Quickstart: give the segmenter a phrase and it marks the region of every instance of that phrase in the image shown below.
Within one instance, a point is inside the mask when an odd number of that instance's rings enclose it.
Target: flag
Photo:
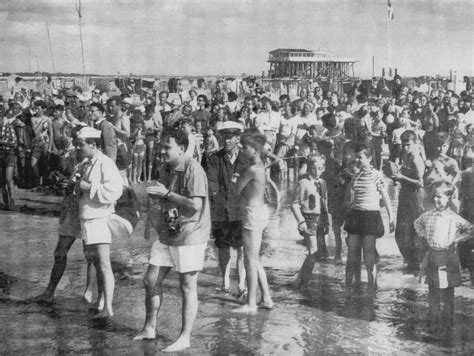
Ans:
[[[389,19],[393,20],[394,18],[394,13],[390,0],[387,0],[387,14]]]

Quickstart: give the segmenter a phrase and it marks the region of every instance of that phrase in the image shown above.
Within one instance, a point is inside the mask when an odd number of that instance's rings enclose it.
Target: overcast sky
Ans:
[[[206,0],[132,0],[83,0],[83,27],[86,73],[113,74],[117,73],[194,75],[215,74],[258,74],[268,69],[268,52],[277,48],[291,48],[320,49],[339,55],[354,57],[358,62],[355,68],[357,76],[371,76],[373,55],[377,75],[387,61],[387,0],[278,1],[274,0],[259,1],[229,0],[210,1]],[[474,1],[421,0],[391,0],[395,17],[390,23],[391,63],[402,75],[447,74],[451,68],[463,74],[473,75]],[[17,72],[37,69],[37,55],[40,71],[53,71],[46,28],[48,21],[56,72],[82,72],[81,49],[75,0],[0,0],[0,71]]]

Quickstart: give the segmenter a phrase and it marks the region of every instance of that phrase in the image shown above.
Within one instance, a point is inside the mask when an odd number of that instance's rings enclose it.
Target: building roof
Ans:
[[[303,49],[276,49],[271,51],[268,53],[281,52],[307,52],[311,53],[314,51]]]
[[[270,56],[269,62],[285,62],[289,61],[302,62],[329,62],[350,63],[354,63],[358,61],[351,57],[339,56],[335,56],[327,52],[319,50],[315,51],[303,49],[277,49],[269,52]],[[272,57],[275,53],[282,52],[289,53],[293,52],[308,53],[312,55],[308,57],[295,57],[291,56],[287,58]]]

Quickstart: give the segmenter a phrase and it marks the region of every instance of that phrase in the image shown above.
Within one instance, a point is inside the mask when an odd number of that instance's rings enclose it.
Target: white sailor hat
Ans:
[[[84,127],[77,133],[78,138],[86,139],[87,138],[100,138],[101,136],[101,131],[95,129],[87,126],[88,127]]]
[[[243,128],[242,124],[239,123],[234,121],[227,121],[223,123],[222,124],[217,130],[220,131],[228,130],[237,131],[243,132]]]

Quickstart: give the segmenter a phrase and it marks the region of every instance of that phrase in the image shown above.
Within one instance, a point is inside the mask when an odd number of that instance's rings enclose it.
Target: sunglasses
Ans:
[[[100,94],[100,92],[96,91],[94,91],[93,94]]]

